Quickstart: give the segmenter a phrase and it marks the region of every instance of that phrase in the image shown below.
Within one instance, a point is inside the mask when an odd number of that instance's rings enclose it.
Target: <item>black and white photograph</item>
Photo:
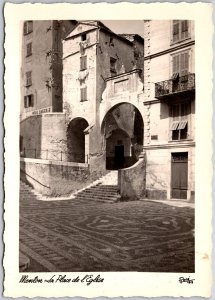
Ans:
[[[18,257],[17,264],[19,284],[39,283],[45,273],[44,282],[85,282],[88,286],[93,282],[96,288],[104,283],[108,274],[154,274],[158,276],[175,274],[179,286],[194,286],[196,278],[196,189],[196,129],[196,92],[197,88],[196,71],[196,20],[188,17],[155,18],[111,19],[111,14],[106,18],[79,18],[71,12],[71,18],[50,17],[39,20],[25,16],[19,24],[19,95],[19,140],[18,224]]]
[[[194,22],[186,20],[106,21],[86,21],[66,20],[34,21],[24,21],[22,32],[22,45],[20,130],[20,271],[35,272],[44,272],[129,271],[152,272],[187,272],[191,273],[195,271],[194,257],[195,141],[195,46]]]

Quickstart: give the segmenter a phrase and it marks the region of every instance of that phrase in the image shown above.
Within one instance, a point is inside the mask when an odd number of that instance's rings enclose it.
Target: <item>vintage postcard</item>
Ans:
[[[11,4],[7,3],[4,10],[5,22],[5,114],[4,118],[5,134],[5,188],[4,217],[5,225],[4,238],[5,248],[3,265],[5,270],[4,285],[4,297],[53,297],[80,296],[89,298],[103,296],[109,297],[160,296],[188,297],[195,296],[210,297],[212,285],[211,273],[212,189],[212,6],[206,3],[152,4],[119,3],[115,4]]]

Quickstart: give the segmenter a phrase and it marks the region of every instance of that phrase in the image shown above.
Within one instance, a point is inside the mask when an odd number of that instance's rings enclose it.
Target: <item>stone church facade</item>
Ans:
[[[52,160],[49,155],[55,151],[59,154],[57,161],[69,162],[88,166],[90,172],[100,176],[111,170],[131,170],[143,179],[144,192],[142,196],[152,199],[194,199],[195,133],[194,119],[195,115],[194,26],[192,21],[154,21],[146,20],[144,27],[144,39],[137,34],[115,34],[100,21],[74,22],[66,23],[60,39],[62,52],[61,66],[56,71],[62,83],[59,89],[59,98],[56,98],[56,83],[50,86],[52,98],[52,102],[48,101],[49,97],[39,95],[39,90],[35,88],[38,100],[27,110],[25,106],[32,101],[25,96],[22,104],[20,133],[21,137],[21,156],[37,159],[41,161]],[[137,165],[144,156],[144,169]],[[22,66],[22,70],[27,67],[26,61]],[[48,111],[44,110],[48,107],[53,107]],[[26,70],[26,77],[30,76]],[[32,153],[29,149],[34,149]]]

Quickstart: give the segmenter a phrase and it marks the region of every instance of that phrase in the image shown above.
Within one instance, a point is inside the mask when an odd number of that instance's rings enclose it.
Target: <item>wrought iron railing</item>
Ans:
[[[65,151],[51,150],[48,149],[44,150],[33,148],[35,149],[28,149],[24,148],[20,153],[20,157],[26,158],[30,158],[47,160],[56,161],[73,162],[88,163],[89,158],[88,155],[81,154],[75,153],[70,153]]]
[[[195,90],[195,74],[191,73],[188,74],[177,78],[176,78],[163,81],[156,83],[155,84],[155,97],[158,98],[162,98],[162,97],[175,94],[188,91],[192,91]]]

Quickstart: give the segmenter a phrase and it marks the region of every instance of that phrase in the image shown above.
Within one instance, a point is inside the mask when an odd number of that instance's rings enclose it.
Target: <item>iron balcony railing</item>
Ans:
[[[180,77],[179,76],[172,79],[167,80],[156,83],[155,84],[155,97],[159,99],[162,98],[176,94],[182,93],[195,90],[195,74],[191,73],[188,74]]]

